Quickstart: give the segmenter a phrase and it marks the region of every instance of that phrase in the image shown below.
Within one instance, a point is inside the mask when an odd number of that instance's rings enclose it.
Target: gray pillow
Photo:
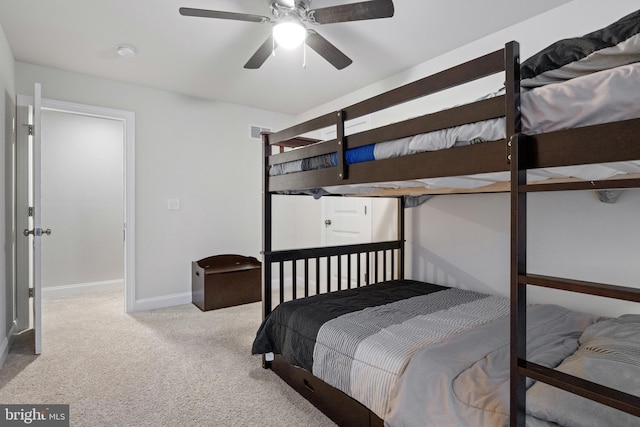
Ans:
[[[552,44],[546,48],[529,58],[521,64],[521,86],[526,89],[567,80],[587,74],[640,61],[640,9],[626,16],[604,28],[585,35],[581,37],[565,39]]]

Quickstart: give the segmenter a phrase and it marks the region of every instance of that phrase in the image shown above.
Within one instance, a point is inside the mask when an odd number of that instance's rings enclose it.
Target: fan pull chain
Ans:
[[[303,68],[306,69],[306,42],[307,41],[303,42]]]
[[[271,38],[272,40],[272,56],[276,57],[275,56],[275,50],[276,46],[275,37],[272,36]]]

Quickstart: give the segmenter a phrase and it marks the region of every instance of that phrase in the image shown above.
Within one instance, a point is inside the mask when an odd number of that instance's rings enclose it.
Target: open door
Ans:
[[[34,92],[32,134],[32,208],[33,228],[29,230],[25,229],[24,234],[33,234],[33,249],[32,264],[33,286],[33,311],[35,346],[35,354],[41,354],[41,237],[44,235],[50,235],[52,230],[48,229],[43,231],[41,227],[41,85],[35,82]]]
[[[30,214],[30,185],[31,141],[32,125],[32,98],[18,95],[17,100],[15,167],[15,243],[16,247],[15,264],[15,275],[16,285],[14,297],[15,301],[15,312],[16,332],[22,332],[31,328],[30,315],[31,262],[30,262],[32,243],[30,236],[24,236],[22,230],[32,228],[32,222]]]
[[[40,158],[41,136],[40,116],[41,112],[41,84],[35,83],[33,98],[18,96],[18,131],[16,157],[16,224],[18,232],[16,247],[16,284],[16,319],[19,331],[26,330],[31,326],[29,304],[30,299],[32,303],[33,326],[35,339],[35,354],[41,354],[41,238],[52,231],[41,229],[40,194],[41,183],[40,174],[41,156]]]

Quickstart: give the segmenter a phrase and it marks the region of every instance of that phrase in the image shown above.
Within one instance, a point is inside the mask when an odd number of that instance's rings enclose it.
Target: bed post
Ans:
[[[398,227],[397,238],[400,242],[400,246],[398,264],[398,279],[404,280],[405,276],[405,201],[404,197],[399,197],[397,203]]]
[[[526,308],[527,302],[526,287],[520,284],[518,276],[526,274],[526,220],[527,198],[526,193],[518,191],[518,187],[526,182],[526,170],[522,170],[519,165],[522,161],[520,157],[520,135],[515,135],[510,139],[511,149],[511,277],[511,297],[510,351],[510,427],[525,427],[526,389],[526,376],[518,374],[519,360],[526,360]]]
[[[268,188],[269,170],[269,157],[271,154],[271,146],[269,142],[269,134],[265,132],[262,133],[263,151],[263,156],[262,169],[263,175],[262,179],[263,183],[262,188],[262,252],[263,256],[262,275],[262,297],[263,319],[271,312],[272,306],[272,292],[271,288],[272,266],[271,260],[272,242],[272,195]]]
[[[526,171],[521,168],[522,160],[520,156],[521,125],[520,106],[520,78],[519,45],[515,42],[510,42],[505,47],[505,54],[506,94],[505,98],[506,118],[506,134],[508,141],[507,158],[510,163],[511,178],[510,183],[511,226],[510,301],[511,306],[510,313],[510,427],[525,427],[526,391],[526,377],[518,373],[519,361],[526,358],[526,288],[519,284],[519,275],[526,273],[526,216],[527,202],[526,193],[519,192],[519,186],[526,183]]]
[[[347,145],[345,135],[345,131],[346,111],[341,110],[336,112],[336,138],[338,149],[336,154],[337,156],[337,163],[338,177],[340,180],[344,180],[348,178],[348,168],[345,156],[347,149]]]

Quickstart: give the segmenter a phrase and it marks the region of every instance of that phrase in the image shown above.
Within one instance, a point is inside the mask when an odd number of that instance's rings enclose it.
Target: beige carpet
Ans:
[[[0,402],[26,404],[70,404],[71,426],[331,426],[335,425],[270,371],[260,368],[260,357],[250,355],[250,347],[260,322],[260,303],[203,312],[190,304],[128,315],[123,313],[123,296],[121,292],[102,292],[88,295],[43,300],[43,355],[33,356],[29,333],[17,339],[0,373]]]

